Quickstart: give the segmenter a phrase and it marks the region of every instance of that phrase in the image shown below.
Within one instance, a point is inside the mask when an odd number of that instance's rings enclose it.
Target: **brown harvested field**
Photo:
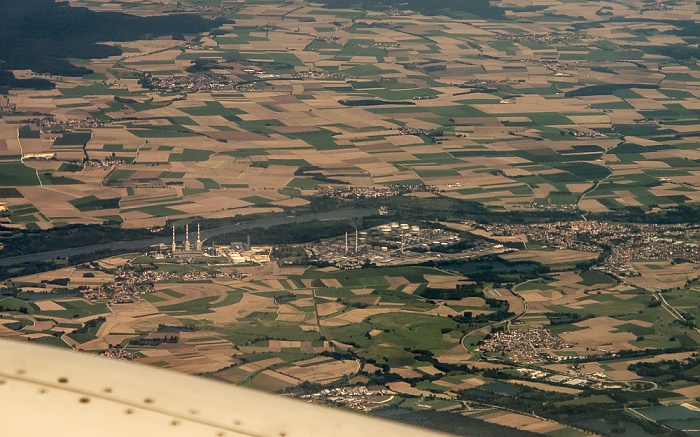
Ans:
[[[458,384],[455,384],[447,381],[441,380],[437,380],[433,382],[435,383],[435,384],[440,386],[445,387],[452,390],[460,390],[456,387],[458,387]]]
[[[248,372],[255,372],[278,364],[282,364],[285,362],[279,358],[271,358],[269,359],[261,360],[241,365],[239,368]]]
[[[415,378],[423,376],[423,374],[417,371],[410,367],[400,367],[402,368],[396,368],[391,370],[395,373],[396,373],[406,379]]]
[[[425,280],[428,282],[428,286],[432,288],[456,288],[457,285],[467,279],[463,276],[453,275],[448,276],[440,275],[424,275]]]
[[[307,314],[295,308],[290,305],[280,305],[277,315],[276,321],[287,322],[300,322],[304,321]]]
[[[233,367],[235,368],[225,369],[216,373],[215,378],[232,384],[239,384],[243,382],[249,374],[249,373],[243,371],[238,367]]]
[[[305,360],[297,361],[294,362],[294,365],[300,367],[306,367],[306,366],[318,364],[328,362],[333,360],[334,359],[329,357],[323,356],[318,356],[320,357],[316,357]]]
[[[400,312],[401,308],[392,308],[382,307],[380,308],[376,308],[354,309],[344,314],[321,320],[321,325],[330,327],[339,326],[343,326],[358,323],[373,315],[394,312]]]
[[[37,301],[35,304],[39,307],[41,311],[60,311],[65,310],[65,308],[57,303],[53,301],[48,300],[44,300],[42,301]]]
[[[329,288],[342,288],[342,284],[336,279],[332,278],[323,278],[321,280],[326,287]]]
[[[375,291],[374,290],[373,288],[364,288],[360,289],[351,289],[352,293],[356,295],[368,295]]]
[[[570,343],[575,343],[582,346],[607,350],[616,351],[623,349],[637,349],[634,345],[630,343],[636,339],[636,336],[630,332],[614,332],[616,327],[626,322],[607,317],[596,317],[596,318],[583,321],[574,325],[585,328],[574,332],[565,332],[560,334],[561,338]]]
[[[486,415],[479,416],[479,419],[489,422],[537,433],[543,434],[556,431],[565,428],[563,425],[543,419],[533,417],[509,412],[497,412]]]
[[[390,285],[389,289],[395,289],[402,285],[407,285],[410,283],[406,278],[402,277],[392,277],[386,276],[384,277]]]
[[[454,316],[460,313],[449,307],[440,305],[432,309],[425,312],[425,314],[435,315],[440,316]],[[485,313],[489,313],[491,311],[472,310],[472,314],[476,316],[477,315]]]
[[[30,320],[31,324],[23,328],[24,331],[48,331],[55,327],[57,323],[51,320],[37,320],[32,317],[24,317],[25,320]]]
[[[454,388],[456,390],[466,390],[478,387],[486,383],[481,379],[472,377],[464,378],[461,383],[455,385]]]
[[[99,260],[97,262],[100,267],[107,269],[115,269],[125,264],[131,260],[131,258],[120,256],[115,256],[117,257],[112,257]]]
[[[157,307],[172,305],[185,302],[203,297],[214,296],[225,298],[229,289],[228,287],[218,284],[198,284],[194,283],[186,284],[169,284],[160,284],[155,287],[159,290],[169,289],[174,291],[183,295],[182,297],[173,297],[165,293],[160,293],[162,298],[163,295],[167,296],[167,300],[163,302],[154,302],[153,305]]]
[[[497,292],[497,297],[498,299],[507,301],[509,305],[510,311],[516,314],[522,313],[525,309],[524,303],[512,292],[507,289],[492,289]]]
[[[418,389],[405,382],[393,382],[386,384],[391,390],[398,393],[407,394],[413,396],[428,397],[426,396],[436,395],[427,391]],[[437,395],[437,397],[443,397],[446,395]]]
[[[270,370],[265,370],[253,377],[252,382],[258,386],[263,388],[268,391],[278,391],[299,384],[301,381],[287,376],[278,372]]]
[[[334,302],[328,302],[316,305],[317,312],[320,317],[325,317],[335,313],[346,307],[340,303]]]
[[[462,353],[457,354],[453,355],[447,354],[443,354],[439,355],[439,361],[449,364],[470,364],[473,362],[469,361],[473,358],[473,355],[464,350],[461,346],[458,348],[462,349]]]
[[[106,321],[97,333],[101,336],[111,333],[135,333],[141,331],[152,331],[156,329],[159,324],[168,324],[181,325],[175,318],[159,313],[157,309],[149,303],[144,301],[137,301],[132,303],[127,303],[110,306],[111,315],[106,316]]]
[[[276,312],[277,308],[273,298],[265,297],[250,293],[246,293],[238,303],[224,307],[210,308],[214,312],[200,316],[205,319],[220,323],[229,323],[234,320],[244,318],[256,311],[265,312]]]
[[[424,366],[418,367],[418,371],[419,370],[424,373],[431,375],[437,375],[445,373],[441,371],[431,365],[432,366]]]
[[[402,291],[408,294],[413,294],[420,286],[420,284],[409,284],[405,287],[404,287]]]
[[[501,258],[511,261],[521,261],[525,260],[538,262],[546,265],[559,264],[575,263],[595,258],[598,256],[598,253],[572,250],[560,250],[550,251],[528,250],[526,251],[519,251],[501,255]]]
[[[359,370],[359,363],[353,360],[334,360],[334,361],[307,366],[302,367],[296,366],[279,369],[278,372],[301,381],[307,381],[321,383],[327,383],[336,380],[340,377],[354,373]]]
[[[44,272],[15,278],[16,281],[34,283],[39,284],[43,281],[50,281],[61,278],[69,278],[74,270],[76,268],[70,267]],[[47,291],[54,287],[50,284],[46,284],[48,288],[43,291]]]
[[[551,303],[559,300],[563,295],[557,291],[551,290],[540,290],[532,289],[534,290],[519,291],[518,294],[523,297],[528,304],[531,304],[537,302],[546,302]]]
[[[679,389],[673,390],[673,392],[677,393],[691,399],[697,399],[700,395],[700,385],[695,384],[691,386]]]
[[[673,265],[669,262],[636,262],[632,264],[641,273],[640,277],[631,278],[630,282],[639,287],[647,289],[663,289],[679,287],[683,287],[687,281],[700,277],[700,266],[692,263],[682,263]],[[650,269],[649,265],[657,267]]]

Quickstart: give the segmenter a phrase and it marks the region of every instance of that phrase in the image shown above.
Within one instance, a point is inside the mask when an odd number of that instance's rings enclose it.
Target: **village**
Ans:
[[[315,197],[338,199],[344,199],[379,198],[396,196],[409,193],[424,192],[432,192],[434,193],[438,191],[437,187],[420,184],[415,185],[408,185],[388,187],[319,187],[314,194]]]
[[[390,401],[393,397],[391,391],[382,386],[374,387],[356,386],[354,387],[341,387],[326,389],[320,391],[312,394],[301,395],[300,399],[310,402],[317,401],[322,401],[337,405],[343,406],[362,411],[367,411],[371,404],[380,404],[387,401],[377,401],[377,397],[387,397]]]

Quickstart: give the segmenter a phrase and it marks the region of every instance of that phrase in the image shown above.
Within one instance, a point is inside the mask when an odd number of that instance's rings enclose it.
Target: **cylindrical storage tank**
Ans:
[[[391,222],[389,226],[394,229],[399,228],[399,224],[396,222]]]

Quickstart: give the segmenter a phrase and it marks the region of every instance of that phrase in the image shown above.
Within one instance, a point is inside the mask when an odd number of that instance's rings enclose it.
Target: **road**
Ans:
[[[314,220],[331,220],[363,218],[378,214],[375,209],[345,209],[316,214],[293,216],[284,216],[269,218],[263,218],[251,221],[209,229],[202,230],[201,235],[204,240],[229,233],[242,230],[250,230],[256,228],[269,228],[275,226],[296,223],[302,223]],[[51,251],[13,257],[0,258],[0,266],[9,266],[27,262],[37,262],[72,256],[92,253],[104,250],[135,250],[161,244],[168,244],[172,241],[170,236],[147,239],[98,244],[67,249],[60,249]]]
[[[661,292],[657,290],[658,291],[653,291],[653,295],[661,304],[662,308],[666,310],[669,314],[677,320],[684,322],[686,321],[685,316],[668,303]],[[693,328],[696,332],[700,332],[700,328]]]

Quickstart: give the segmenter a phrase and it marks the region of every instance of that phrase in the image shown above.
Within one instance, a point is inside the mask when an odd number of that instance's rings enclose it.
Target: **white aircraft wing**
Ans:
[[[392,436],[408,437],[440,435],[435,433],[373,418],[365,415],[312,404],[157,368],[23,342],[0,340],[0,435],[9,437],[56,436],[82,437],[139,436],[233,437],[242,436],[269,437],[309,437],[318,436],[341,437]]]

